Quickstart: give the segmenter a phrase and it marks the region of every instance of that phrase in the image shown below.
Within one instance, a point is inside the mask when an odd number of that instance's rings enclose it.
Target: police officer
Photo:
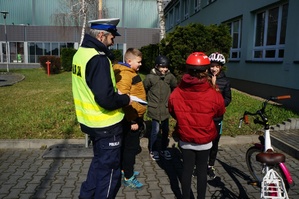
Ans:
[[[116,88],[115,78],[110,58],[111,56],[108,46],[113,45],[115,36],[121,36],[117,31],[116,27],[119,22],[118,18],[102,19],[90,21],[90,33],[85,35],[81,46],[73,57],[72,70],[72,88],[77,118],[80,124],[81,131],[89,135],[92,142],[93,148],[94,156],[91,162],[86,181],[82,182],[79,198],[85,199],[96,198],[115,198],[118,191],[121,173],[120,168],[121,139],[122,137],[122,122],[124,115],[122,108],[131,103],[130,96],[119,93]]]

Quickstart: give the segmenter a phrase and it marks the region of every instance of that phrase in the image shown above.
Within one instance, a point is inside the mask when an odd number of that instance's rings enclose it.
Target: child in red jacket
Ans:
[[[178,87],[174,90],[170,96],[168,104],[169,111],[173,118],[177,120],[177,124],[176,129],[179,136],[179,145],[181,149],[183,158],[183,164],[182,189],[183,198],[190,199],[191,184],[191,180],[194,166],[196,165],[197,179],[197,187],[198,199],[204,199],[207,185],[207,163],[210,150],[212,146],[212,141],[216,138],[217,133],[213,118],[221,116],[225,113],[225,107],[223,97],[215,88],[211,83],[208,73],[208,70],[210,63],[208,56],[201,52],[193,52],[186,60],[187,73],[183,75],[181,82]]]

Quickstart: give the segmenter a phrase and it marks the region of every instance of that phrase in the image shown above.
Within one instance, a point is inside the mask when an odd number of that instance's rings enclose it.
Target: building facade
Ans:
[[[76,12],[71,13],[71,9],[78,10],[78,7],[71,7],[79,0],[55,0],[51,1],[41,0],[0,0],[0,10],[9,12],[4,20],[4,15],[0,14],[0,69],[5,68],[5,64],[18,67],[35,64],[39,64],[39,57],[43,55],[51,55],[60,56],[60,49],[70,47],[78,48],[80,42],[82,33],[82,20]],[[124,49],[128,47],[132,47],[139,48],[146,45],[158,43],[160,40],[159,36],[157,6],[156,0],[134,1],[136,0],[103,0],[99,1],[94,1],[94,5],[89,7],[89,11],[86,21],[99,18],[112,18],[116,17],[121,19],[118,27],[118,31],[122,36],[115,38],[115,45],[110,48],[126,50]]]
[[[292,99],[285,102],[292,106],[299,101],[299,81],[297,77],[299,73],[299,41],[298,37],[299,29],[298,23],[299,19],[298,11],[299,5],[299,1],[295,0],[253,0],[249,1],[243,0],[172,0],[166,7],[164,12],[166,20],[166,31],[170,32],[177,26],[184,26],[190,23],[200,23],[205,25],[226,23],[230,29],[233,41],[228,60],[226,74],[231,80],[233,87],[258,96],[265,97],[275,95],[288,94],[292,94]],[[299,112],[299,104],[295,109]]]

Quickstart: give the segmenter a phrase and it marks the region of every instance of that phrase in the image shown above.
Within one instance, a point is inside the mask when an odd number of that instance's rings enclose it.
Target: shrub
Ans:
[[[150,69],[154,66],[155,59],[159,54],[167,56],[170,60],[170,70],[177,76],[178,80],[185,71],[185,61],[192,52],[199,51],[206,53],[208,55],[213,52],[221,52],[227,58],[228,58],[230,47],[231,47],[232,39],[228,28],[225,24],[217,25],[214,24],[207,26],[197,23],[192,23],[188,25],[183,27],[177,26],[174,31],[167,34],[165,38],[161,40],[160,44],[151,44],[147,46],[144,46],[140,49],[143,54],[143,65],[140,69],[140,71],[145,73],[149,73]]]
[[[73,48],[63,48],[61,51],[61,64],[64,71],[71,71],[72,69],[72,61],[73,57],[77,50]]]
[[[227,26],[223,24],[219,25],[214,24],[207,26],[197,23],[192,23],[183,27],[177,26],[174,31],[168,34],[160,43],[160,52],[169,58],[171,61],[170,69],[179,77],[185,70],[185,61],[189,55],[193,52],[200,51],[205,53],[208,55],[213,52],[220,52],[228,57],[229,52],[231,45],[231,36],[229,30]]]
[[[115,49],[111,49],[111,53],[112,52],[114,56],[113,60],[112,61],[111,59],[112,63],[122,62],[123,61],[123,57],[122,50]]]
[[[46,62],[49,61],[51,62],[50,67],[50,74],[59,74],[61,72],[61,68],[60,57],[53,56],[47,55],[45,56],[40,56],[39,59],[40,64],[43,69],[45,70],[46,74],[48,73],[47,68],[47,66]]]
[[[159,54],[159,45],[157,44],[150,44],[150,45],[142,47],[140,50],[141,51],[143,56],[142,61],[142,67],[140,68],[140,72],[149,73],[152,68],[154,67],[155,63],[155,59]]]

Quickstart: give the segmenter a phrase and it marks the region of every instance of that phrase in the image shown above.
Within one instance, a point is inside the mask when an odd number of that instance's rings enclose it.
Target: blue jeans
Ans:
[[[158,120],[154,120],[153,118],[152,123],[152,127],[150,139],[150,147],[149,145],[150,151],[157,151],[160,146],[160,149],[162,150],[166,150],[168,145],[168,141],[169,125],[169,119],[162,120],[160,124]],[[158,135],[161,129],[162,132],[161,141],[160,145],[157,142]]]

